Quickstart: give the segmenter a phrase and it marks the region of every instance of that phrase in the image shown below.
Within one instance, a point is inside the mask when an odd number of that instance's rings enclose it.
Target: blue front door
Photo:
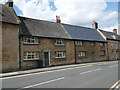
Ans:
[[[50,62],[50,55],[49,54],[51,53],[47,52],[44,52],[44,59],[45,67],[49,66]]]

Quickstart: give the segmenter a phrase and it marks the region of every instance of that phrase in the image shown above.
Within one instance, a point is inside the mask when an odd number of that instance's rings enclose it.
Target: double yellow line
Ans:
[[[118,90],[120,87],[120,80],[119,80],[108,90]]]

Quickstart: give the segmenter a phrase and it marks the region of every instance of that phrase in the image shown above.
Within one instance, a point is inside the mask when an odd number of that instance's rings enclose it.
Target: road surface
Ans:
[[[2,88],[17,88],[14,90],[24,90],[28,88],[111,88],[120,87],[120,84],[117,84],[120,82],[118,76],[118,61],[113,61],[111,62],[107,62],[97,63],[89,64],[85,66],[76,67],[72,68],[63,69],[51,71],[49,71],[37,73],[23,75],[15,76],[10,77],[2,78]]]

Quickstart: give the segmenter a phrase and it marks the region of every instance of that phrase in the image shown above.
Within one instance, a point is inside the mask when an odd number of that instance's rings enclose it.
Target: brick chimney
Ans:
[[[61,23],[60,16],[56,16],[56,21],[57,23]]]
[[[11,7],[13,7],[13,0],[8,0],[6,4],[6,6]]]
[[[95,21],[93,21],[92,26],[94,29],[98,29],[98,23]]]
[[[114,28],[113,30],[114,31],[112,32],[117,34],[117,29]]]

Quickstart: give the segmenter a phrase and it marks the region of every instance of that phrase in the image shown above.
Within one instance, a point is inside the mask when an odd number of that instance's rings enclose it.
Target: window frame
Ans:
[[[65,45],[65,41],[60,39],[56,39],[54,43],[54,45],[59,46],[64,46]]]
[[[100,46],[101,47],[105,47],[105,43],[102,43],[101,41]]]
[[[24,38],[23,36],[23,44],[39,44],[39,38],[37,37],[29,37],[25,36]]]
[[[104,50],[100,50],[100,56],[106,56],[106,51]]]
[[[66,51],[55,51],[55,58],[66,58]]]
[[[83,41],[75,41],[75,45],[78,46],[83,46]]]
[[[92,46],[95,46],[97,44],[94,42],[90,42],[91,47]]]
[[[87,56],[86,51],[78,51],[78,57],[86,57]]]
[[[39,52],[37,52],[27,51],[23,53],[23,60],[39,60],[40,58]]]

